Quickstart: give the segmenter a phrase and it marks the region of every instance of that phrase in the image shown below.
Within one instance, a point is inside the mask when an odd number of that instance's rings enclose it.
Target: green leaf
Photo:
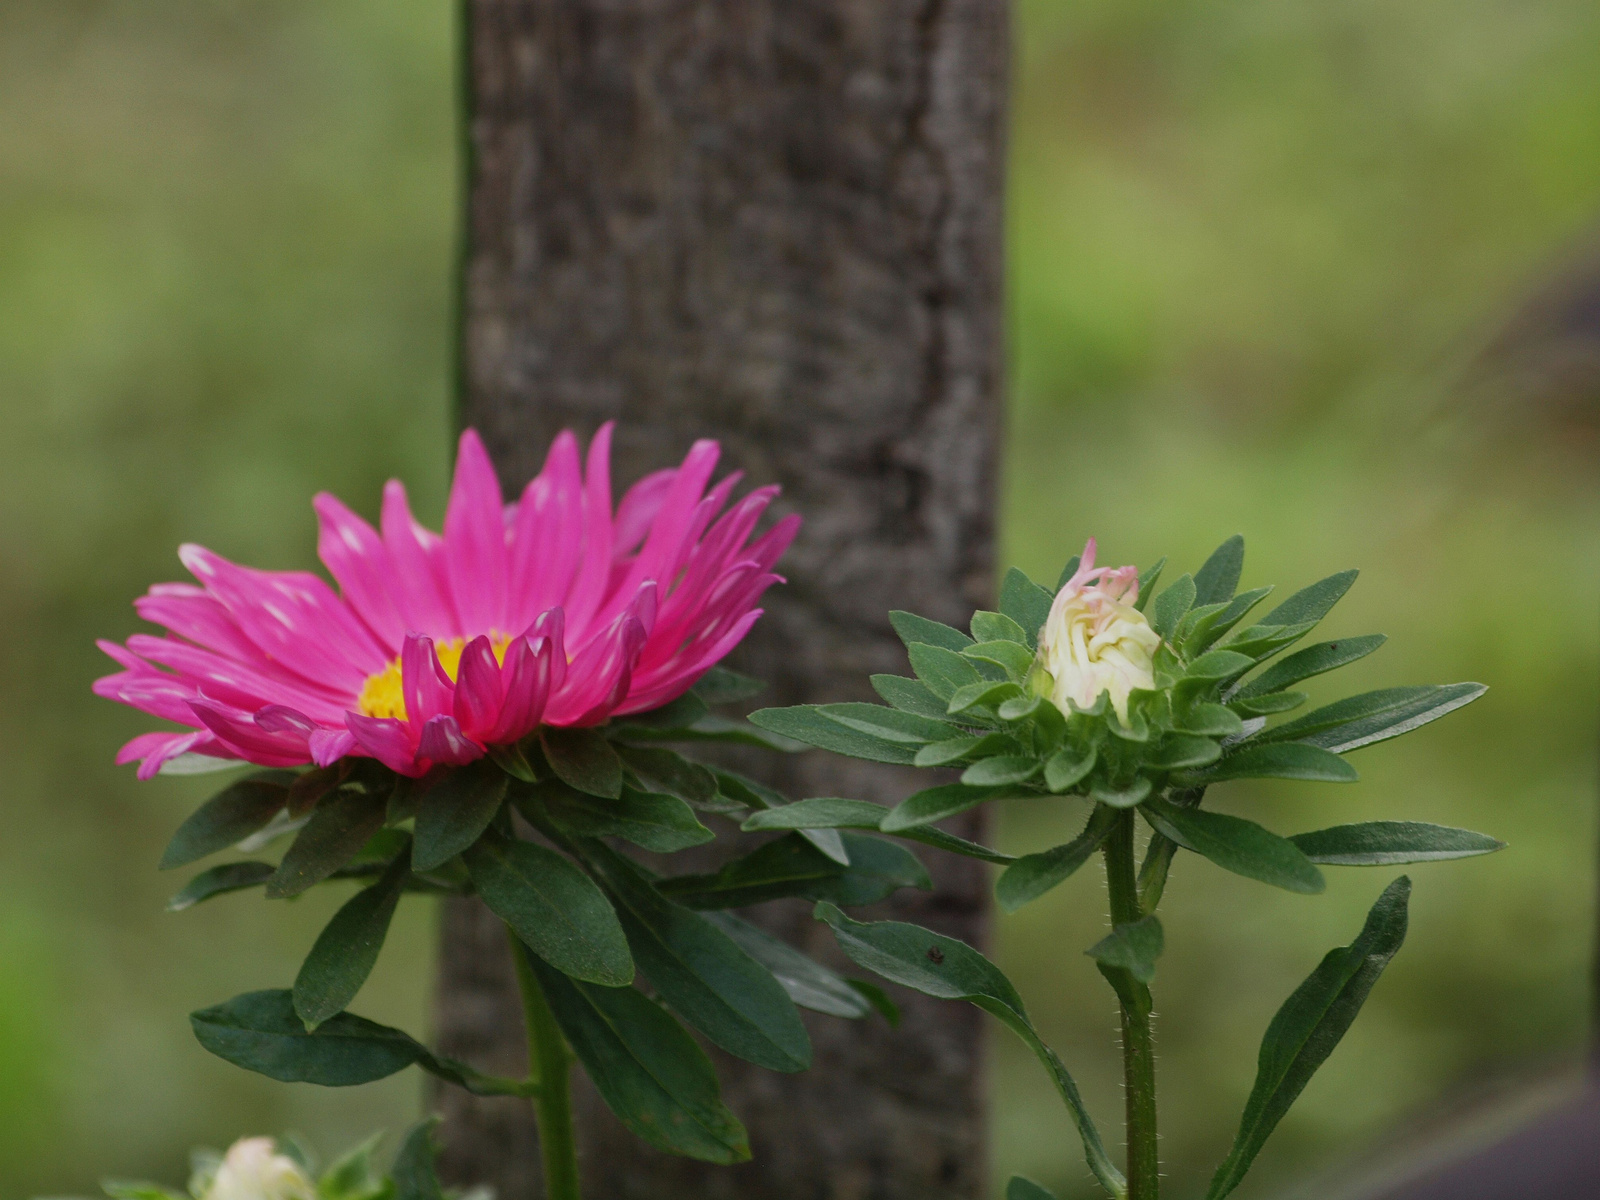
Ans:
[[[1005,702],[1024,695],[1023,690],[1015,682],[983,679],[960,687],[949,697],[948,708],[949,715],[968,714],[975,709],[995,708]],[[969,715],[968,724],[973,719]]]
[[[1073,554],[1067,561],[1059,575],[1055,587],[1055,592],[1059,593],[1077,571],[1081,563],[1081,556]]]
[[[292,994],[295,1011],[309,1030],[346,1009],[364,984],[378,958],[410,870],[407,854],[398,855],[374,884],[357,893],[341,907],[316,940],[297,976]]]
[[[979,682],[985,678],[974,663],[955,651],[939,646],[913,642],[908,647],[908,655],[914,674],[936,695],[949,701],[959,689]]]
[[[850,729],[887,741],[916,746],[957,736],[960,730],[947,722],[907,713],[894,708],[865,703],[834,703],[818,706],[818,711],[830,719]]]
[[[520,793],[519,802],[538,801],[552,822],[571,835],[588,837],[617,836],[650,851],[671,853],[715,840],[715,833],[700,822],[688,804],[672,795],[638,791],[625,786],[619,799],[605,800],[570,789],[554,780]]]
[[[621,758],[627,771],[631,772],[643,791],[674,796],[691,805],[700,806],[713,804],[717,796],[717,782],[709,769],[666,748],[617,745],[615,749]]]
[[[912,645],[920,643],[943,648],[957,653],[972,643],[971,639],[953,627],[907,612],[895,610],[890,612],[889,617],[892,627],[909,650]]]
[[[1175,727],[1181,732],[1212,737],[1230,737],[1239,735],[1243,730],[1243,722],[1238,715],[1220,704],[1202,703],[1183,707],[1176,707],[1173,714]]]
[[[413,868],[418,871],[433,870],[474,844],[493,821],[506,797],[510,778],[491,760],[485,758],[449,771],[420,797],[415,824],[415,838],[412,851]]]
[[[561,854],[538,844],[490,833],[468,851],[463,858],[480,897],[538,957],[565,974],[608,987],[626,987],[634,978],[634,964],[625,934],[611,903],[593,881]]]
[[[1076,872],[1098,849],[1115,824],[1114,813],[1097,808],[1091,815],[1082,833],[1072,841],[1043,852],[1020,857],[1001,874],[995,885],[996,898],[1005,912],[1012,913],[1046,893]]]
[[[1244,655],[1259,663],[1299,640],[1316,625],[1314,621],[1284,626],[1260,624],[1249,626],[1227,643],[1227,648]]]
[[[1150,608],[1150,624],[1163,639],[1170,639],[1182,618],[1195,603],[1197,591],[1194,579],[1186,574],[1156,596]]]
[[[1039,773],[1042,765],[1039,759],[1029,756],[996,756],[983,759],[966,768],[961,777],[962,783],[974,787],[986,787],[1022,783]]]
[[[286,807],[290,816],[299,817],[309,813],[320,799],[339,784],[344,764],[340,763],[328,768],[313,769],[296,776],[289,786]]]
[[[1241,576],[1244,558],[1244,538],[1236,533],[1215,550],[1195,575],[1196,603],[1203,605],[1227,601],[1234,596]]]
[[[1146,799],[1151,793],[1153,785],[1150,779],[1144,776],[1137,776],[1125,786],[1117,787],[1108,782],[1098,782],[1090,788],[1089,796],[1094,802],[1118,809],[1126,809],[1134,807]]]
[[[1152,914],[1135,921],[1115,926],[1112,933],[1086,951],[1086,955],[1109,967],[1124,969],[1141,983],[1148,985],[1154,978],[1156,963],[1164,949],[1164,934],[1158,918]]]
[[[1026,647],[1030,655],[1035,643],[1023,626],[1011,617],[1002,613],[979,610],[973,613],[971,628],[974,640],[979,644],[995,641],[1006,641]]]
[[[1172,770],[1203,767],[1217,761],[1222,753],[1218,743],[1210,738],[1180,733],[1169,733],[1163,739],[1154,753],[1144,761],[1143,767],[1159,770]]]
[[[224,1003],[192,1013],[189,1019],[198,1040],[205,1049],[233,1064],[283,1082],[303,1082],[326,1086],[350,1086],[378,1080],[414,1064],[479,1095],[522,1095],[520,1084],[484,1076],[461,1063],[437,1056],[402,1031],[342,1012],[309,1032],[294,1011],[291,993],[286,988],[244,993]]]
[[[1001,704],[996,711],[1003,721],[1019,721],[1031,716],[1043,706],[1053,708],[1053,704],[1035,692],[1007,700]],[[1064,723],[1061,728],[1065,728]]]
[[[999,666],[1015,679],[1021,679],[1027,675],[1033,664],[1034,656],[1032,651],[1016,642],[1007,640],[995,640],[975,644],[962,652],[963,657],[985,663],[992,663]]]
[[[1294,835],[1290,838],[1313,862],[1331,865],[1372,866],[1449,860],[1486,854],[1505,848],[1505,843],[1487,835],[1462,829],[1417,822],[1375,821],[1345,825]]]
[[[876,674],[869,677],[875,691],[886,701],[897,709],[922,716],[943,719],[947,714],[947,702],[934,695],[924,684],[917,680],[889,674]]]
[[[685,731],[697,725],[709,715],[709,710],[705,702],[692,690],[655,709],[628,715],[614,720],[613,725],[620,724],[663,733]]]
[[[1111,1160],[1067,1070],[1036,1032],[1013,985],[988,959],[967,944],[909,924],[897,922],[860,923],[847,918],[838,908],[825,903],[817,905],[816,918],[828,922],[844,952],[854,961],[896,983],[938,998],[967,1000],[997,1018],[1023,1040],[1044,1065],[1068,1107],[1082,1139],[1088,1164],[1101,1183],[1116,1196],[1126,1196],[1126,1183]]]
[[[891,741],[845,725],[827,716],[818,705],[803,705],[794,707],[762,709],[750,714],[750,721],[757,726],[810,745],[865,760],[909,765],[915,757],[915,746],[901,741]]]
[[[690,690],[710,707],[739,702],[753,697],[766,689],[766,682],[720,667],[712,667]]]
[[[377,1174],[371,1157],[384,1136],[380,1131],[343,1154],[324,1171],[317,1180],[317,1200],[383,1200],[389,1189],[386,1181]],[[203,1195],[203,1189],[193,1194]]]
[[[727,935],[701,915],[666,899],[630,860],[591,838],[580,843],[580,851],[615,903],[636,962],[659,996],[681,1018],[727,1052],[770,1069],[790,1072],[804,1069],[811,1061],[810,1041],[792,1001],[773,977]]]
[[[1243,684],[1234,695],[1240,698],[1258,696],[1279,691],[1301,681],[1359,660],[1382,646],[1388,638],[1381,634],[1357,637],[1321,643],[1303,649],[1273,665],[1259,675]]]
[[[1257,1079],[1247,1102],[1233,1148],[1216,1173],[1207,1194],[1207,1200],[1220,1200],[1238,1185],[1271,1132],[1350,1027],[1376,981],[1403,943],[1407,930],[1410,881],[1403,875],[1387,888],[1372,907],[1361,933],[1349,946],[1331,951],[1277,1012],[1266,1033],[1260,1050]]]
[[[788,829],[843,828],[878,830],[889,810],[883,805],[852,799],[823,797],[806,799],[783,807],[754,814],[742,825],[745,831]],[[919,827],[896,832],[897,837],[998,864],[1010,864],[1014,858],[931,827]]]
[[[1383,689],[1349,697],[1316,710],[1302,718],[1270,730],[1261,735],[1263,741],[1294,741],[1324,748],[1338,754],[1403,735],[1433,721],[1479,698],[1488,688],[1475,682],[1440,686],[1424,686]]]
[[[113,1200],[188,1200],[175,1192],[150,1182],[106,1179],[100,1183],[105,1195]]]
[[[540,739],[548,762],[558,778],[579,791],[605,798],[615,799],[620,795],[622,784],[622,763],[616,751],[601,733],[594,729],[551,727],[547,726],[540,729]]]
[[[486,757],[510,777],[526,783],[538,782],[539,774],[520,745],[510,745],[491,745],[486,748]]]
[[[608,738],[626,744],[669,742],[713,743],[751,746],[791,753],[804,749],[804,745],[793,740],[755,727],[747,721],[707,715],[687,726],[657,727],[636,723],[630,718],[612,722],[605,731]]]
[[[1053,1194],[1041,1186],[1022,1176],[1013,1176],[1007,1185],[1006,1200],[1056,1200]]]
[[[1243,717],[1274,715],[1292,710],[1304,704],[1309,697],[1305,692],[1278,692],[1265,695],[1232,700],[1228,702],[1228,707]]]
[[[265,889],[267,897],[274,899],[298,895],[324,879],[351,860],[384,824],[385,804],[382,798],[352,789],[341,788],[317,807],[286,853]]]
[[[1155,828],[1178,845],[1199,854],[1228,871],[1298,893],[1317,894],[1325,889],[1325,880],[1320,872],[1295,844],[1246,819],[1195,808],[1183,808],[1161,799],[1151,799],[1140,809]]]
[[[1061,750],[1048,760],[1045,766],[1045,783],[1052,793],[1060,794],[1079,784],[1091,772],[1097,761],[1098,751],[1094,745],[1090,745],[1085,752],[1069,747]]]
[[[794,1003],[810,1010],[848,1019],[861,1019],[874,1012],[874,1007],[864,995],[843,978],[762,929],[729,913],[709,912],[704,918],[724,933],[754,960],[771,973]]]
[[[1262,618],[1261,624],[1292,625],[1307,622],[1318,623],[1347,592],[1359,574],[1357,570],[1346,570],[1326,578],[1292,595]]]
[[[166,907],[169,912],[182,911],[214,896],[262,885],[275,873],[275,866],[268,863],[249,861],[224,864],[198,874],[181,890],[169,900]]]
[[[1273,590],[1270,585],[1237,596],[1218,611],[1197,620],[1184,639],[1185,649],[1191,653],[1208,647],[1236,626],[1250,610]]]
[[[1007,573],[1001,585],[999,605],[1001,613],[1013,620],[1025,635],[1024,643],[1031,648],[1035,647],[1038,632],[1047,620],[1053,599],[1053,594],[1028,578],[1022,571],[1013,567]]]
[[[789,800],[783,794],[731,771],[718,770],[714,772],[717,779],[720,793],[753,809],[767,809],[786,806]],[[828,857],[843,865],[849,865],[849,858],[838,833],[828,828],[803,829],[801,836]]]
[[[1224,648],[1210,651],[1198,657],[1184,669],[1184,678],[1209,682],[1227,679],[1254,666],[1254,660],[1228,649]]]
[[[183,866],[231,846],[265,826],[285,806],[289,790],[277,778],[282,772],[256,774],[234,783],[204,803],[181,824],[166,848],[159,865],[161,871]]]
[[[919,826],[929,825],[968,810],[1001,793],[1012,794],[1010,788],[974,787],[961,783],[936,786],[913,794],[886,814],[879,828],[886,833],[896,833]]]
[[[438,1122],[438,1117],[427,1117],[412,1126],[405,1137],[390,1171],[394,1186],[393,1200],[445,1200],[435,1169],[436,1148],[432,1135],[433,1126]]]
[[[1219,763],[1194,774],[1194,782],[1207,784],[1223,780],[1246,778],[1279,778],[1331,782],[1353,782],[1359,778],[1355,769],[1333,752],[1303,743],[1290,742],[1270,744],[1248,743],[1225,756]]]
[[[891,1028],[898,1028],[901,1022],[901,1013],[899,1008],[883,989],[875,984],[862,980],[850,979],[846,982],[873,1007]]]
[[[714,1067],[695,1041],[668,1012],[633,988],[608,988],[576,983],[531,955],[529,960],[560,1029],[605,1103],[630,1131],[657,1149],[723,1165],[750,1159],[747,1134],[721,1100]]]
[[[837,835],[851,860],[847,866],[834,861],[800,836],[780,838],[726,864],[713,874],[672,877],[656,883],[659,891],[687,907],[699,910],[741,907],[793,895],[852,907],[876,903],[906,886],[927,890],[933,886],[925,868],[908,849],[882,839],[852,834]]]
[[[1137,596],[1134,606],[1136,610],[1143,612],[1152,598],[1154,585],[1159,580],[1168,560],[1166,555],[1139,575],[1138,579]]]
[[[933,743],[922,747],[915,756],[914,765],[921,767],[935,767],[947,765],[966,757],[973,751],[991,739],[994,735],[984,736],[963,736]]]

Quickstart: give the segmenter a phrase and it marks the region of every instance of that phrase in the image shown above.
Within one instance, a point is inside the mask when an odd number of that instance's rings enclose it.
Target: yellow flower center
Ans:
[[[369,717],[405,720],[407,716],[403,691],[401,660],[397,656],[381,670],[366,679],[358,695],[357,706],[359,712]],[[457,678],[461,656],[470,639],[453,638],[434,641],[434,651],[442,667],[453,683]],[[506,651],[512,639],[509,635],[491,631],[488,635],[497,663],[503,664]]]

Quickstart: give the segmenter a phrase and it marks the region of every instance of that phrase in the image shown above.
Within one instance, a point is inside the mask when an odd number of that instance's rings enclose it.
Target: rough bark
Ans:
[[[957,624],[992,600],[994,476],[1001,361],[1001,184],[1007,5],[997,0],[469,0],[472,171],[465,293],[464,420],[482,431],[510,488],[532,475],[556,431],[618,419],[615,476],[619,485],[678,459],[696,436],[715,436],[752,484],[781,483],[783,508],[804,514],[805,530],[781,568],[789,578],[733,664],[772,681],[766,703],[870,697],[868,673],[906,671],[886,612],[905,606]],[[810,1073],[784,1077],[717,1056],[726,1096],[750,1129],[755,1161],[725,1169],[659,1155],[630,1138],[586,1090],[579,1097],[586,1194],[605,1200],[866,1200],[972,1200],[986,1177],[980,1016],[972,1008],[903,994],[903,1026],[810,1019],[817,1059]],[[437,1029],[444,1051],[512,1071],[522,1050],[517,1007],[499,932],[475,902],[446,909]],[[525,1105],[443,1094],[449,1177],[495,1184],[503,1200],[538,1196],[532,1121]],[[745,764],[795,795],[842,794],[897,801],[913,786],[908,773],[811,754]],[[938,889],[883,908],[981,944],[986,933],[985,880],[976,863],[928,853]],[[825,956],[836,952],[802,906],[771,905],[759,918]]]

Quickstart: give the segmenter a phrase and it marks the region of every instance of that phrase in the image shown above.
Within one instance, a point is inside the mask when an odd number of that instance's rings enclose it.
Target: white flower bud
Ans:
[[[1137,601],[1138,577],[1137,567],[1095,568],[1096,543],[1092,537],[1087,543],[1078,570],[1056,595],[1047,620],[1039,633],[1038,664],[1049,677],[1040,680],[1041,688],[1063,713],[1070,712],[1068,700],[1080,708],[1090,708],[1101,694],[1109,692],[1113,708],[1124,727],[1128,725],[1128,702],[1130,691],[1154,689],[1152,657],[1161,640],[1142,613],[1132,606]]]
[[[297,1162],[277,1151],[275,1142],[270,1137],[239,1139],[228,1151],[201,1200],[316,1200],[316,1186]]]

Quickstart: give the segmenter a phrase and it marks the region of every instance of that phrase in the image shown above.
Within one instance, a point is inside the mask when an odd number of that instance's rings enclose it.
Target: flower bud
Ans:
[[[1138,574],[1137,567],[1095,568],[1096,541],[1090,537],[1077,570],[1056,595],[1038,640],[1038,665],[1049,678],[1040,678],[1037,685],[1066,714],[1069,700],[1079,708],[1090,708],[1102,693],[1108,692],[1119,720],[1127,727],[1129,694],[1133,689],[1154,689],[1152,657],[1161,639],[1137,608]]]
[[[316,1200],[316,1188],[301,1166],[288,1156],[278,1153],[273,1139],[264,1137],[238,1139],[229,1149],[201,1200]]]

